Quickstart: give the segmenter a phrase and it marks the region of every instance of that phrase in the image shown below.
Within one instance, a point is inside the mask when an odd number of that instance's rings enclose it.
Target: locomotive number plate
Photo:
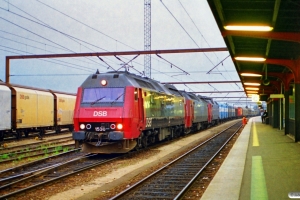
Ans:
[[[103,126],[99,127],[95,127],[95,131],[101,132],[102,131],[103,132],[107,129]]]

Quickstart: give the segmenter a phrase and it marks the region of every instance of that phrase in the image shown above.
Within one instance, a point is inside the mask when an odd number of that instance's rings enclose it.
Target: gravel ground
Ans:
[[[75,176],[69,177],[44,186],[43,188],[27,192],[13,199],[28,200],[28,199],[59,200],[65,199],[72,200],[101,199],[107,199],[113,196],[132,184],[158,169],[170,161],[175,157],[192,148],[202,141],[228,127],[230,123],[231,125],[237,121],[231,121],[201,132],[196,134],[192,134],[177,141],[169,142],[164,145],[141,152],[133,155],[129,155],[121,160],[117,160],[111,163],[96,167],[87,171],[79,173]],[[214,171],[217,171],[215,166],[213,166]],[[212,164],[216,166],[221,164]],[[210,183],[207,181],[206,185]]]

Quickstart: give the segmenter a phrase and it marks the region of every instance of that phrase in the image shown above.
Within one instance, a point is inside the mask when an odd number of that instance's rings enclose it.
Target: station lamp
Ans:
[[[249,86],[259,86],[262,84],[259,83],[249,82],[245,82],[242,84]]]
[[[251,87],[245,87],[246,90],[259,90],[259,88]]]
[[[243,31],[259,31],[266,32],[274,30],[272,29],[274,28],[269,26],[253,25],[226,25],[228,26],[224,26],[225,31],[226,30]]]
[[[244,61],[259,62],[263,62],[267,59],[266,58],[260,57],[235,57],[235,60],[240,61]]]
[[[246,91],[247,95],[250,94],[258,94],[258,91],[247,91],[249,90]]]
[[[243,76],[256,77],[261,77],[262,75],[261,74],[247,73],[242,73],[239,75]]]

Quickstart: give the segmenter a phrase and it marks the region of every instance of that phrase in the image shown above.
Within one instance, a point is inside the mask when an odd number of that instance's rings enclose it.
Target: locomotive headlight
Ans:
[[[111,124],[110,127],[111,129],[115,129],[116,127],[116,125],[115,124]]]
[[[119,129],[119,130],[123,128],[123,125],[121,124],[117,124],[117,129]]]
[[[102,86],[106,86],[107,85],[107,81],[105,80],[101,80],[101,84]]]
[[[80,124],[80,129],[85,129],[85,124]]]
[[[91,124],[87,124],[86,127],[87,129],[91,129],[92,125],[91,127]]]

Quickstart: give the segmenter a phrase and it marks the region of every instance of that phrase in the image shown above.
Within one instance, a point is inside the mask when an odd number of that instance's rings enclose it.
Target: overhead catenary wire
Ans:
[[[77,19],[76,20],[73,16],[72,18],[71,16],[66,14],[51,6],[45,3],[38,0],[35,0],[38,2],[56,11],[65,16],[70,18],[79,23],[97,32],[115,41],[121,43],[119,44],[123,44],[123,45],[133,49],[138,50],[134,48],[114,38],[96,29],[91,26],[86,24],[87,23],[82,22]]]
[[[76,64],[65,62],[67,61],[56,60],[58,59],[52,59],[56,61],[57,61],[57,62],[49,61],[51,60],[42,59],[41,60],[52,63],[59,64],[63,66],[65,66],[76,69],[83,70],[87,71],[88,70],[92,71],[93,69],[81,66],[78,66],[81,68],[75,67],[74,68],[74,64],[75,66]],[[29,54],[34,55],[34,54],[20,50],[9,47],[2,45],[0,45],[0,46],[5,48],[10,49],[21,52]],[[71,66],[67,65],[65,64],[68,64],[73,65]],[[62,62],[60,63],[56,63],[58,62]],[[60,64],[62,63],[66,63],[64,64]],[[86,69],[83,69],[84,68]]]
[[[48,28],[58,32],[63,35],[68,37],[73,40],[74,39],[84,43],[94,47],[108,52],[108,50],[102,48],[95,45],[82,40],[78,38],[72,36],[56,29],[50,26],[44,22],[31,15],[23,10],[14,5],[10,3],[12,6],[21,11],[25,13],[31,17],[41,22],[42,24],[27,18],[16,13],[9,11],[12,13],[19,16],[36,23],[42,26],[44,26]],[[94,28],[76,19],[58,10],[50,6],[49,5],[39,1],[36,1],[52,9],[61,14],[70,18],[75,21],[92,29],[93,30],[97,31],[97,32],[102,34],[114,40],[114,41],[118,41],[120,43],[133,49],[135,49],[134,48],[113,38]],[[89,49],[94,52],[95,51],[91,49],[86,46],[82,45],[86,48]],[[80,44],[81,46],[81,43]]]
[[[218,90],[209,83],[207,84],[209,85],[216,91],[220,91]]]
[[[72,50],[65,47],[57,43],[42,36],[21,26],[10,21],[2,17],[0,17],[0,19],[1,19],[8,22],[9,23],[10,23],[18,27],[31,33],[46,40],[59,46],[70,51],[74,53],[77,53],[73,51]],[[65,61],[61,61],[59,62],[63,62]],[[1,7],[0,9],[2,9]]]
[[[177,19],[173,14],[163,2],[162,0],[159,1],[162,3],[165,8],[171,15],[179,25],[190,38],[194,43],[195,45],[196,43],[196,46],[200,48],[198,44],[197,43],[187,31]]]
[[[197,73],[205,73],[206,75],[207,71],[205,70],[206,71],[202,70],[198,70],[194,71],[189,71],[189,73],[194,73],[192,74]],[[235,70],[227,70],[225,71],[219,71],[221,74],[223,72],[234,73],[237,71]],[[170,72],[164,72],[167,74],[173,74],[178,72],[168,71]],[[159,73],[158,71],[157,73]]]
[[[214,70],[219,64],[223,63],[223,61],[227,59],[227,58],[231,56],[229,55],[227,56],[216,65],[205,74],[210,74],[210,72]]]
[[[94,28],[89,25],[85,24],[87,23],[82,22],[79,20],[69,15],[68,15],[61,11],[45,3],[38,0],[35,0],[38,2],[56,11],[57,12],[58,12],[63,15],[68,17],[81,24],[101,34],[107,37],[124,45],[125,46],[126,46],[135,50],[136,50],[135,48],[128,45],[122,42],[121,42],[114,38]],[[138,72],[140,73],[139,70]]]
[[[165,8],[175,20],[184,31],[190,38],[194,43],[196,46],[200,48],[200,47],[197,43],[191,36],[187,31],[181,24],[173,14],[163,2],[162,0],[159,1],[163,4],[163,5]],[[205,57],[208,59],[211,64],[215,65],[208,56],[204,53]],[[226,79],[222,74],[221,75]]]
[[[53,53],[57,53],[52,51],[51,51],[40,48],[35,46],[24,43],[10,39],[3,37],[0,36],[0,38],[2,38],[9,41],[20,44],[25,45],[32,48],[41,50],[46,52]],[[91,63],[84,61],[81,62],[89,63],[90,64],[94,64],[96,63]],[[79,60],[81,61],[80,59],[76,58],[72,58],[72,59]],[[98,62],[97,65],[99,65]],[[77,65],[76,63],[75,65]]]
[[[183,9],[194,25],[200,34],[204,39],[208,45],[209,46],[210,46],[206,39],[204,37],[199,29],[192,18],[191,17],[183,5],[180,1],[181,0],[178,0],[179,3]],[[178,24],[179,22],[174,16],[169,9],[167,9],[169,12],[174,18],[177,22]],[[205,53],[204,54],[209,61],[214,65],[214,64],[208,57]],[[220,72],[221,76],[223,76],[225,79],[226,80],[228,79],[221,73]],[[231,76],[229,74],[230,79],[232,80]],[[196,42],[195,44],[200,48]],[[179,25],[182,27],[184,27],[181,24]],[[164,3],[163,5],[167,8]],[[218,59],[219,59],[217,55],[215,54]],[[220,70],[218,69],[217,69],[218,71]],[[185,29],[184,30],[187,32]],[[188,35],[190,36],[189,33]],[[194,41],[192,38],[191,39]],[[217,66],[220,64],[216,65]],[[225,67],[224,69],[226,70]],[[208,74],[210,74],[209,72]],[[162,0],[161,1],[162,3]]]
[[[175,20],[178,24],[184,31],[194,43],[199,49],[200,47],[197,43],[188,32],[178,20],[168,8],[163,2],[162,0],[160,0],[160,1],[166,9]],[[214,65],[214,64],[208,57],[205,53],[204,54],[209,61]]]
[[[105,63],[108,67],[107,69],[111,68],[112,69],[115,71],[117,71],[112,67],[99,56],[96,57],[100,58],[98,59]]]
[[[178,0],[178,1],[183,9],[184,9],[185,12],[188,16],[192,22],[199,33],[208,45],[210,48],[210,45],[205,38],[201,32],[196,24],[192,18],[183,5],[180,0]]]
[[[36,18],[19,8],[13,5],[13,6],[19,10],[20,10],[28,15],[33,18],[38,20],[38,21],[42,22],[42,24],[40,23],[25,17],[16,13],[10,11],[11,13],[23,18],[35,23],[39,24],[40,25],[58,32],[68,37],[73,40],[74,39],[75,39],[88,44],[96,47],[98,48],[100,48],[96,46],[92,44],[91,44],[79,39],[69,35],[58,30],[52,27],[47,24]],[[89,49],[89,48],[85,46],[85,47]],[[74,53],[76,52],[72,51],[70,52],[74,52]],[[3,9],[2,7],[1,9]],[[105,51],[107,51],[106,49]],[[97,64],[99,64],[98,62]]]
[[[141,72],[136,69],[131,65],[128,65],[129,62],[131,62],[139,56],[141,54],[139,54],[137,55],[127,62],[124,61],[117,56],[115,54],[114,57],[115,57],[122,62],[124,63],[120,65],[122,65],[121,68],[120,67],[117,71],[122,68],[125,68],[126,71],[126,65],[127,66],[134,70],[140,74],[143,75],[145,74]],[[129,71],[129,69],[128,67],[127,71]]]
[[[168,72],[164,73],[160,72],[160,70],[157,70],[153,68],[153,71],[159,72],[161,74],[166,74],[164,75],[174,78],[171,76],[169,76]],[[176,73],[175,71],[174,73]],[[177,80],[179,80],[178,78]],[[162,61],[162,63],[163,63],[163,62]],[[164,64],[165,64],[165,63],[164,62]],[[174,68],[175,68],[175,67],[174,66]]]
[[[56,53],[55,52],[43,49],[35,46],[31,45],[21,42],[16,41],[11,39],[0,36],[0,38],[10,41],[16,43],[28,46],[29,47],[36,48],[34,49],[42,50],[46,52],[52,53]]]
[[[167,62],[170,64],[171,64],[171,69],[172,67],[173,66],[185,73],[185,75],[191,75],[189,73],[179,67],[168,61],[161,56],[157,54],[156,54],[158,57]]]
[[[76,53],[70,49],[68,49],[68,48],[61,45],[55,42],[40,35],[36,33],[35,33],[32,31],[15,23],[0,16],[0,20],[1,19],[9,23],[15,25],[13,26],[19,27],[19,28],[27,31],[33,34],[34,35],[35,35],[42,38],[43,39],[57,45],[58,46],[62,47],[62,48],[66,49],[71,52]]]
[[[16,13],[10,11],[10,13],[14,14],[18,16],[26,19],[38,24],[54,30],[60,32],[61,34],[65,34],[51,27],[45,23],[40,20],[38,21],[41,21],[43,24],[40,23],[27,18]],[[15,6],[13,7],[15,7],[19,10],[21,10],[23,12],[36,19],[36,18],[26,12]],[[71,35],[70,37],[72,37]]]
[[[25,17],[14,12],[8,11],[11,13],[18,16],[35,23],[37,23],[37,24],[45,27],[55,31],[63,35],[68,37],[74,41],[73,39],[75,39],[82,42],[95,47],[98,48],[99,48],[105,51],[109,51],[104,49],[103,49],[92,44],[82,40],[74,37],[68,34],[62,32],[54,28],[43,22],[35,17],[24,11],[16,6],[13,5],[14,7],[30,16],[31,17],[41,22],[41,23],[38,22]],[[87,48],[93,51],[93,50],[85,46]],[[2,9],[6,11],[5,9],[1,8],[0,9]],[[72,50],[71,52],[73,52]],[[97,64],[99,64],[98,62]],[[80,44],[81,46],[81,43]]]
[[[26,76],[87,76],[92,74],[88,73],[90,74],[86,74],[80,73],[82,74],[21,74],[23,75],[16,74],[12,74],[9,76],[23,76],[21,77]]]
[[[66,50],[60,47],[55,46],[41,42],[39,42],[39,41],[24,37],[13,33],[2,30],[0,30],[0,32],[7,33],[5,34],[13,35],[13,36],[21,38],[27,40],[35,42],[40,44],[49,46],[53,48],[56,48],[62,50]]]
[[[180,0],[177,1],[179,2],[181,6],[184,10],[187,15],[192,22],[194,26],[197,30],[201,36],[210,48],[211,46],[210,45],[204,36],[201,32],[196,24],[186,9],[183,5]],[[214,53],[217,58],[219,59],[217,55]]]
[[[38,22],[23,16],[14,12],[10,11],[8,11],[8,12],[17,16],[25,19],[32,22],[45,27],[57,32],[67,37],[75,42],[76,42],[81,45],[78,41],[84,42],[84,41],[67,34],[60,31],[52,27],[40,20],[26,12],[19,8],[13,5],[14,7],[22,12],[23,12],[33,18],[41,22]],[[62,48],[71,52],[76,53],[76,52],[69,49],[65,47],[60,45]],[[0,9],[5,10],[6,12],[6,10],[0,7]],[[93,49],[91,49],[85,46],[87,48],[91,50]],[[95,62],[94,60],[91,61]],[[58,44],[56,43],[55,43],[56,45]],[[40,34],[35,34],[38,35]],[[88,44],[91,45],[93,44]],[[27,30],[26,28],[25,30]],[[98,46],[97,48],[99,48]],[[90,58],[89,60],[91,60]]]

